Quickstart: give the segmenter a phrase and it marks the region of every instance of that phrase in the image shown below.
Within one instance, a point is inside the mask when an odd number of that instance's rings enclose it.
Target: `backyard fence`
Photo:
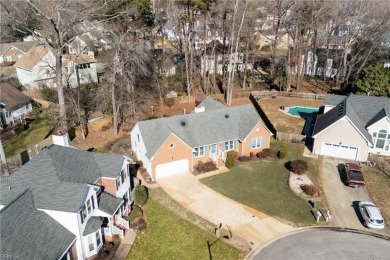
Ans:
[[[269,91],[254,91],[250,94],[257,100],[267,98],[280,98],[278,97],[285,98],[299,99],[308,100],[322,100],[326,99],[324,94],[304,93],[287,92]]]
[[[276,140],[291,143],[305,143],[305,139],[306,137],[307,136],[293,133],[291,133],[277,132],[276,136]]]
[[[10,173],[14,171],[19,167],[27,162],[36,156],[45,148],[53,144],[53,141],[51,136],[49,136],[49,137],[45,139],[31,147],[12,157],[8,158],[7,159],[8,170],[9,172]]]

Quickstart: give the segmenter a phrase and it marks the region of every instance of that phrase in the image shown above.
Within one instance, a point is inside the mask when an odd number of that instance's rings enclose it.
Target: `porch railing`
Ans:
[[[129,222],[123,218],[119,216],[116,218],[118,219],[118,223],[128,229],[129,229]]]
[[[221,150],[219,155],[225,164],[226,161],[226,158],[224,152],[222,151]]]
[[[112,234],[116,234],[120,236],[118,237],[124,238],[124,231],[119,228],[115,226],[113,226],[111,227],[112,233]]]
[[[110,236],[112,236],[112,232],[110,227],[104,227],[102,228],[103,232],[103,235],[108,236],[112,237]]]

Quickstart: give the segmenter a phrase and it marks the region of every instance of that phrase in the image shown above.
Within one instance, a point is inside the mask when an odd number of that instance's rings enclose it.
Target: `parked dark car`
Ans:
[[[365,183],[364,178],[362,173],[361,168],[358,164],[354,163],[345,163],[344,171],[346,175],[346,185],[356,188],[361,187],[361,188],[365,187]]]

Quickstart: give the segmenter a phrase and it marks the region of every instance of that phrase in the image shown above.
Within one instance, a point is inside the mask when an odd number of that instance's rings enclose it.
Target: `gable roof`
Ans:
[[[198,108],[202,106],[205,107],[206,111],[208,111],[218,109],[225,108],[225,106],[221,103],[217,101],[210,97],[207,97],[197,106]]]
[[[346,116],[362,135],[366,140],[372,144],[372,137],[365,128],[390,114],[390,99],[385,97],[365,96],[361,96],[352,94],[348,96],[330,95],[326,95],[325,100],[325,105],[334,106],[331,110],[324,114],[317,117],[316,123],[313,132],[313,136],[318,134],[342,118]]]
[[[34,46],[36,47],[32,47],[28,52],[26,52],[24,56],[13,65],[16,67],[18,67],[23,69],[30,70],[36,66],[38,62],[42,60],[45,55],[49,52],[49,49],[41,46]]]
[[[78,55],[64,55],[63,58],[63,64],[66,66],[70,61],[74,61],[77,64],[94,63],[96,63],[96,60],[92,57],[86,54],[80,54]]]
[[[32,192],[28,189],[0,211],[0,228],[1,236],[0,251],[2,255],[18,256],[19,259],[60,259],[63,255],[75,241],[76,236],[69,231],[56,221],[44,212],[36,209],[34,203]]]
[[[0,86],[0,102],[4,104],[5,104],[5,108],[9,111],[17,109],[31,102],[31,98],[18,90],[16,88],[12,86],[7,83],[1,83]]]
[[[243,140],[256,125],[261,122],[257,113],[252,105],[242,105],[244,106],[213,108],[204,112],[187,114],[145,121],[141,121],[137,123],[139,128],[147,151],[146,155],[150,160],[167,139],[170,135],[174,134],[177,136],[192,148],[225,141],[238,139]],[[268,130],[266,126],[262,125]]]
[[[100,197],[99,206],[99,210],[100,210],[112,216],[114,215],[114,214],[118,209],[124,202],[124,200],[117,198],[107,193],[103,192]]]
[[[62,146],[54,145],[44,150],[40,154],[30,161],[23,165],[10,176],[0,176],[0,204],[6,205],[22,192],[27,189],[31,189],[37,198],[37,207],[43,209],[48,209],[71,212],[77,212],[79,208],[84,194],[87,188],[86,184],[94,184],[101,177],[115,177],[119,174],[124,158],[122,155],[92,153]]]
[[[21,42],[17,42],[7,43],[0,44],[0,55],[2,55],[12,46],[13,46],[18,49],[25,53],[31,48],[39,44],[39,42],[37,41],[25,41]]]

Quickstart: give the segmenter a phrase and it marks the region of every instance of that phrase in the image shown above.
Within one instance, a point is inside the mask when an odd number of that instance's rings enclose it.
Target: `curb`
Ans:
[[[282,238],[290,236],[298,233],[311,231],[316,230],[330,231],[347,232],[359,234],[372,236],[378,238],[388,240],[390,241],[390,236],[383,235],[366,231],[349,228],[337,227],[306,227],[302,228],[299,228],[296,230],[282,235],[274,238],[261,245],[247,254],[244,259],[249,260],[253,259],[255,255],[256,255],[260,252],[265,248],[274,242]]]

